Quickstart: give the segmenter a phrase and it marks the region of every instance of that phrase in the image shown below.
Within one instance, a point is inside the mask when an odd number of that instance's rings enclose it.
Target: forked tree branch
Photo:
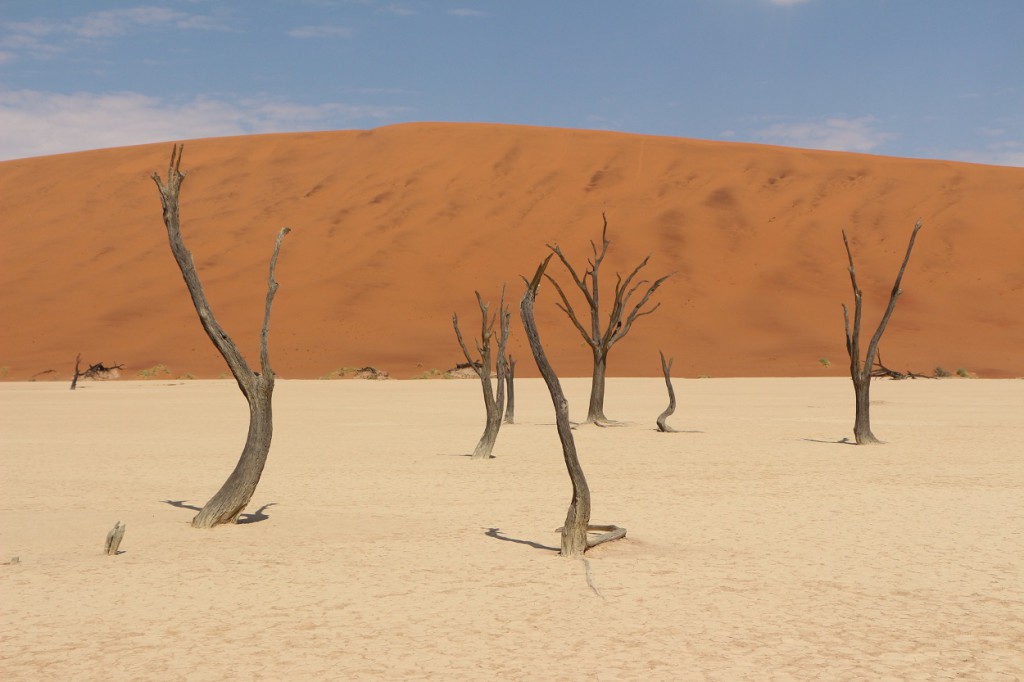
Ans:
[[[180,228],[179,199],[181,186],[186,176],[180,169],[183,145],[174,145],[169,163],[166,184],[155,171],[152,178],[159,190],[165,223],[172,252],[181,271],[201,323],[211,341],[225,360],[243,391],[248,395],[253,391],[255,375],[237,346],[215,318],[196,270],[192,253],[185,247]],[[278,283],[274,280],[274,271],[283,237],[289,232],[290,228],[283,228],[277,237],[270,267],[270,274],[263,326],[261,333],[261,369],[266,376],[271,372],[267,350],[267,340],[271,307]]]

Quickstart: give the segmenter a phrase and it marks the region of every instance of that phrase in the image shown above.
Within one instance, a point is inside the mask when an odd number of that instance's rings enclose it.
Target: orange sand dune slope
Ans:
[[[676,273],[655,296],[662,308],[640,321],[609,358],[612,375],[656,375],[658,348],[676,358],[676,375],[748,376],[841,374],[846,363],[840,304],[852,299],[840,229],[850,234],[865,299],[865,339],[874,331],[916,218],[924,222],[882,350],[887,366],[929,372],[938,365],[994,377],[1024,375],[1024,169],[585,131],[471,124],[408,124],[372,130],[209,139],[188,142],[184,152],[183,231],[219,320],[254,362],[266,291],[267,265],[277,230],[290,225],[277,270],[280,287],[272,321],[271,357],[280,376],[317,377],[338,367],[372,365],[404,378],[461,361],[449,318],[457,310],[468,334],[480,324],[473,289],[496,303],[503,282],[516,307],[523,282],[547,252],[546,243],[558,243],[581,268],[607,214],[612,245],[602,271],[606,286],[650,252],[649,276]],[[212,377],[226,370],[201,329],[168,247],[152,171],[165,175],[171,145],[164,143],[0,163],[0,217],[3,239],[0,273],[0,362],[8,378],[68,377],[78,351],[86,362],[125,363],[127,375],[163,363],[173,375]],[[557,370],[565,376],[589,373],[589,351],[554,304],[554,290],[541,289],[538,323]],[[511,346],[523,374],[536,373],[517,322]]]

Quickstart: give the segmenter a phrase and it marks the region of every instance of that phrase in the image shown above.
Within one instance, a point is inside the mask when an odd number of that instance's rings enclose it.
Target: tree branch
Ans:
[[[919,219],[916,223],[911,235],[905,255],[891,292],[888,304],[878,327],[869,343],[865,364],[867,371],[871,371],[880,339],[895,308],[897,298],[902,294],[900,287],[901,281],[907,267],[916,238],[918,232],[924,223]]]
[[[268,342],[269,328],[272,304],[279,285],[275,278],[275,270],[283,238],[292,230],[288,227],[283,227],[276,238],[274,250],[270,261],[268,281],[268,290],[266,298],[265,311],[260,340],[261,371],[266,377],[274,372],[270,366],[268,348]]]
[[[186,176],[180,169],[183,146],[174,145],[168,169],[167,184],[163,183],[158,173],[153,173],[152,178],[159,189],[163,211],[163,216],[172,252],[181,271],[201,323],[211,341],[225,360],[244,393],[249,396],[254,388],[255,376],[238,348],[215,318],[197,274],[193,258],[183,241],[180,229],[179,206],[180,187]]]

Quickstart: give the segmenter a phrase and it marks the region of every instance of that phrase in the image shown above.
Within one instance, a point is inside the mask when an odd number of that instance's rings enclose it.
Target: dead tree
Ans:
[[[936,378],[925,374],[913,372],[911,369],[906,372],[900,372],[889,368],[884,365],[881,358],[880,347],[877,354],[877,358],[875,362],[876,367],[872,372],[872,377],[885,377],[894,380],[901,380],[921,378]]]
[[[76,390],[77,382],[79,378],[98,379],[104,379],[110,377],[112,372],[125,368],[123,364],[115,364],[111,366],[105,366],[102,362],[98,363],[92,364],[84,371],[80,371],[80,360],[81,356],[79,353],[76,357],[75,369],[71,385],[69,390]]]
[[[590,525],[591,501],[589,488],[578,458],[569,420],[568,405],[558,379],[544,352],[535,322],[534,305],[539,285],[551,258],[550,254],[540,265],[532,279],[527,282],[527,288],[520,305],[521,316],[530,347],[540,372],[549,390],[556,414],[556,427],[562,447],[565,463],[573,486],[573,494],[564,525],[560,528],[561,536],[560,555],[569,557],[582,556],[586,550],[599,544],[624,537],[627,529],[612,525]],[[590,537],[590,531],[604,531],[599,535]]]
[[[626,336],[637,318],[652,313],[660,306],[660,302],[647,310],[643,309],[653,294],[670,275],[661,276],[652,283],[642,279],[634,282],[638,274],[647,265],[650,255],[646,256],[624,279],[617,272],[611,311],[603,330],[600,309],[599,270],[610,244],[607,238],[607,218],[603,213],[602,248],[590,241],[593,255],[588,261],[588,266],[581,276],[568,261],[558,246],[548,244],[548,248],[558,257],[585,298],[590,314],[590,329],[584,327],[564,291],[550,275],[544,275],[553,284],[561,299],[557,305],[566,315],[591,349],[593,357],[592,385],[586,422],[609,422],[604,412],[605,384],[608,354],[613,345]],[[630,299],[642,288],[643,293],[638,303],[630,307]]]
[[[241,455],[233,471],[219,490],[192,520],[192,527],[209,528],[217,525],[235,523],[253,496],[266,462],[272,439],[272,397],[275,379],[268,352],[269,325],[272,305],[278,286],[274,273],[282,241],[291,228],[282,228],[277,236],[269,267],[268,285],[260,341],[260,372],[253,371],[236,345],[214,317],[196,270],[193,259],[182,238],[179,217],[179,192],[186,173],[179,172],[182,149],[176,145],[172,151],[166,185],[156,172],[152,177],[159,190],[171,250],[180,269],[203,328],[216,348],[224,358],[248,404],[250,417],[247,438]]]
[[[69,389],[73,391],[76,390],[78,380],[81,375],[80,368],[80,360],[81,356],[79,352],[76,356],[75,368],[72,382]]]
[[[505,364],[504,360],[509,333],[511,315],[504,301],[504,288],[503,286],[498,312],[493,316],[489,314],[489,304],[484,303],[479,293],[475,292],[482,317],[480,340],[475,340],[476,349],[480,356],[480,361],[474,361],[464,340],[459,326],[457,314],[453,314],[452,322],[460,346],[469,364],[480,379],[483,393],[486,412],[485,429],[472,455],[473,459],[492,459],[492,452],[502,421],[505,404]],[[500,324],[497,347],[497,363],[494,362],[492,341],[494,336],[494,327],[496,323]],[[496,389],[491,381],[492,370],[496,364]]]
[[[515,396],[514,391],[514,378],[516,361],[510,354],[505,363],[506,397],[506,405],[505,410],[504,423],[510,424],[514,424],[514,400]]]
[[[876,330],[869,343],[865,358],[861,360],[860,337],[862,310],[862,292],[857,282],[853,258],[845,230],[842,233],[849,263],[848,269],[854,294],[854,313],[853,326],[851,331],[849,312],[846,305],[842,304],[845,326],[846,346],[850,360],[850,371],[855,393],[856,406],[854,432],[855,441],[857,445],[880,443],[870,429],[870,399],[869,394],[872,372],[880,340],[895,307],[897,299],[902,293],[900,285],[914,245],[917,234],[923,223],[919,220],[915,225],[910,237],[906,253],[892,289],[887,307]]]
[[[665,411],[660,414],[656,421],[659,431],[664,432],[675,432],[675,429],[667,425],[666,419],[674,413],[676,406],[676,399],[670,375],[673,360],[671,357],[667,362],[663,353],[659,351],[660,359],[669,397],[669,403]]]

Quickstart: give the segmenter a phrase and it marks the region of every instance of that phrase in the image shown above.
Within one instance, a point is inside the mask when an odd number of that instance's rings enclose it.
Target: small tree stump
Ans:
[[[105,553],[108,555],[117,555],[119,546],[124,535],[125,530],[125,526],[122,522],[118,521],[112,529],[108,532],[105,545]]]

